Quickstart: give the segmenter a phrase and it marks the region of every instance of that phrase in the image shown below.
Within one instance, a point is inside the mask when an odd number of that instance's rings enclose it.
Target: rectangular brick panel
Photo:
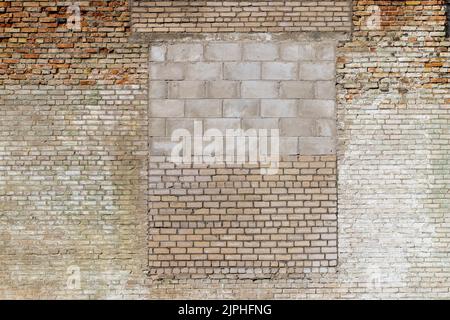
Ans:
[[[169,162],[166,157],[150,157],[149,185],[150,217],[149,268],[152,278],[235,278],[300,277],[309,272],[326,272],[337,264],[336,156],[307,156],[291,157],[281,162],[278,174],[263,176],[256,165],[177,165]]]

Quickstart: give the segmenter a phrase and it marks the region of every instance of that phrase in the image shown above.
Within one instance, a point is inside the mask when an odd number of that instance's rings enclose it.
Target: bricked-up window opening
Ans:
[[[446,0],[445,6],[446,12],[446,37],[450,37],[450,0]]]
[[[275,37],[270,41],[257,41],[244,37],[240,40],[180,40],[152,44],[150,50],[149,79],[150,148],[149,193],[151,201],[149,215],[149,273],[153,279],[173,278],[256,279],[267,279],[283,276],[291,278],[302,277],[307,273],[325,273],[337,266],[337,206],[335,137],[336,129],[335,113],[336,109],[336,41],[324,40],[279,40]],[[218,138],[226,129],[259,130],[266,128],[278,130],[280,134],[279,170],[270,175],[260,175],[261,166],[247,161],[204,161],[199,157],[193,160],[194,135],[201,138],[200,120],[205,130],[213,129]],[[181,167],[171,156],[179,127],[188,131],[188,158]],[[230,154],[225,140],[219,141],[226,155],[234,157],[236,149]],[[257,144],[266,144],[262,139]]]

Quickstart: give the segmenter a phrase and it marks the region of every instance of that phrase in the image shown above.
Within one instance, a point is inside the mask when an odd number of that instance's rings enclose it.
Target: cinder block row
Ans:
[[[150,51],[150,62],[198,62],[202,61],[211,62],[247,61],[258,62],[264,62],[293,61],[297,62],[316,61],[327,61],[334,62],[336,55],[336,42],[331,41],[291,42],[247,42],[243,41],[235,42],[227,42],[213,41],[208,43],[200,42],[187,42],[167,44],[159,44],[151,46]]]
[[[157,118],[153,118],[152,121],[159,121],[160,123],[175,124],[170,126],[172,130],[168,130],[167,134],[169,137],[176,128],[187,129],[193,134],[194,123],[197,122],[202,125],[203,130],[205,131],[209,129],[218,129],[224,134],[226,129],[242,129],[246,130],[253,129],[280,129],[280,121],[285,119],[271,118],[264,118],[266,119],[258,118],[253,119],[225,118],[189,118],[181,117],[175,119]],[[314,124],[316,120],[311,120],[311,123]],[[289,131],[286,128],[285,131]]]
[[[207,118],[212,117],[237,118],[270,118],[331,119],[335,118],[335,100],[297,99],[150,99],[150,116],[159,118],[184,117],[190,117]]]
[[[228,80],[208,81],[191,80],[177,81],[165,81],[159,80],[150,82],[150,98],[159,98],[164,97],[170,99],[236,99],[240,98],[247,99],[323,99],[331,100],[335,99],[336,93],[334,80],[324,81],[281,81],[259,80],[233,81]],[[162,72],[166,76],[177,74],[171,71]],[[204,78],[210,77],[208,73],[204,73]]]
[[[151,63],[150,70],[150,78],[153,80],[208,80],[212,81],[217,80],[294,80],[317,81],[334,80],[335,76],[335,66],[334,62],[330,62],[309,61],[307,62],[233,62],[196,62],[190,63],[168,62],[157,62]]]

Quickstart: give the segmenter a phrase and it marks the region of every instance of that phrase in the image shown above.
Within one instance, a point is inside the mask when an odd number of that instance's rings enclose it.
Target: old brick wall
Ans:
[[[365,270],[379,274],[378,294],[384,296],[420,297],[449,297],[450,256],[447,249],[449,230],[449,135],[450,103],[449,62],[449,39],[444,37],[445,13],[443,1],[356,1],[354,17],[355,28],[352,42],[341,48],[338,60],[339,132],[339,232],[341,268],[352,276]],[[367,12],[373,12],[373,4],[380,4],[380,28],[367,28]]]
[[[147,291],[142,289],[142,273],[147,268],[146,231],[147,145],[147,51],[142,46],[128,43],[130,16],[128,1],[80,1],[82,31],[69,30],[66,25],[68,3],[56,1],[5,1],[0,2],[0,162],[0,298],[40,298],[73,297],[93,298],[142,296]],[[69,290],[66,284],[69,276],[80,271],[81,287]]]
[[[198,279],[167,278],[157,279],[148,276],[152,244],[151,236],[158,228],[150,228],[153,204],[164,206],[173,200],[162,195],[172,181],[166,171],[172,170],[164,159],[160,169],[157,159],[149,158],[149,136],[154,128],[148,116],[149,43],[135,44],[131,40],[131,5],[128,1],[81,1],[82,32],[71,32],[59,18],[67,17],[67,4],[53,1],[2,1],[0,7],[0,170],[0,298],[108,298],[424,298],[449,297],[450,259],[448,251],[449,227],[449,116],[450,104],[448,39],[443,38],[445,17],[442,0],[402,1],[353,1],[353,40],[339,45],[337,52],[337,86],[338,158],[336,171],[338,184],[338,266],[325,272],[305,272],[288,277],[277,274],[269,278],[229,279],[202,276]],[[276,195],[282,211],[289,212],[290,182],[304,177],[295,164],[306,162],[309,166],[318,159],[307,157],[281,163],[284,174],[279,176],[282,192]],[[213,183],[221,167],[198,175],[187,171],[188,182],[195,176]],[[67,280],[77,267],[80,271],[81,288],[67,288]],[[225,199],[205,184],[196,189],[211,190],[211,202]],[[151,170],[164,170],[165,179],[156,187],[152,178],[160,179],[162,173]],[[253,190],[249,195],[253,204],[263,197]],[[225,175],[230,181],[245,174],[240,167],[239,174]],[[376,9],[379,5],[381,26],[377,26]],[[178,191],[186,190],[186,186],[176,185]]]

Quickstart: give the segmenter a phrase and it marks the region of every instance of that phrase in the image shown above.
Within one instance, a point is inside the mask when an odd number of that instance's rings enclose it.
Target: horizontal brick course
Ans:
[[[176,1],[155,1],[141,0],[132,2],[132,32],[175,33],[220,33],[243,32],[297,32],[304,31],[308,32],[319,31],[331,32],[340,31],[349,32],[351,27],[350,10],[350,1],[341,0],[331,1],[325,0],[309,1]]]

